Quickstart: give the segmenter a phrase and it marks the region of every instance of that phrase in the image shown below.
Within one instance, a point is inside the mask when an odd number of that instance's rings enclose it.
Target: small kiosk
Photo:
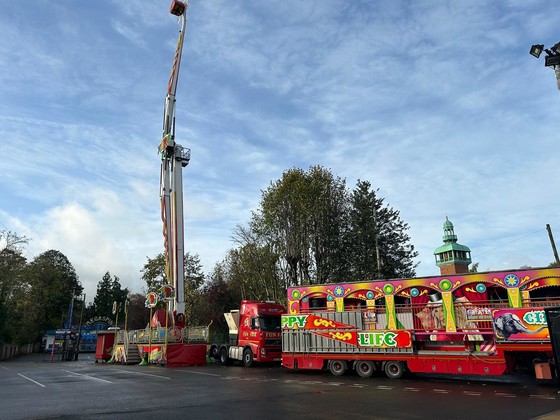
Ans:
[[[96,363],[100,361],[105,362],[111,359],[113,347],[115,339],[116,331],[112,330],[105,331],[97,331],[97,338],[95,358]]]

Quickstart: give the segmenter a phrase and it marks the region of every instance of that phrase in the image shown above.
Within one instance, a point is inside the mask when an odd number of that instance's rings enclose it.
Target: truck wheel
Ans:
[[[243,363],[245,367],[251,367],[253,364],[253,359],[254,361],[252,349],[248,348],[243,351]]]
[[[220,363],[223,365],[228,365],[229,363],[228,351],[227,350],[224,346],[220,351],[219,355]]]
[[[213,358],[214,360],[218,360],[219,358],[219,353],[218,348],[216,345],[212,345],[210,348],[209,353],[209,357]]]
[[[398,379],[402,377],[404,373],[404,366],[402,362],[398,361],[387,361],[384,368],[385,373],[388,378],[393,379]]]
[[[331,373],[335,376],[339,376],[343,375],[346,371],[347,369],[347,365],[345,361],[341,360],[332,360],[329,365],[329,369]]]
[[[355,369],[359,376],[363,378],[366,378],[371,377],[375,369],[374,364],[372,361],[358,361],[356,364]]]

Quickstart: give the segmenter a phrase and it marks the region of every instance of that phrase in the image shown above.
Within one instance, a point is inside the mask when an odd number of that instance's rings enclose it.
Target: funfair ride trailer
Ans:
[[[292,287],[288,288],[288,313],[282,316],[282,366],[291,369],[328,369],[333,375],[341,375],[352,368],[362,377],[369,377],[376,371],[382,371],[390,378],[399,378],[406,372],[466,375],[501,375],[514,372],[523,367],[534,369],[538,379],[551,379],[552,350],[544,308],[560,305],[560,268],[541,268],[431,277]]]

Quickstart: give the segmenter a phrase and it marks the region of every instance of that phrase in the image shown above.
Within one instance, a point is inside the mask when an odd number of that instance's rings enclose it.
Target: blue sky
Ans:
[[[302,0],[271,1],[191,0],[177,95],[176,141],[191,150],[191,162],[184,172],[186,250],[199,255],[207,273],[233,247],[232,232],[237,224],[246,224],[267,186],[289,168],[322,165],[346,180],[351,189],[358,179],[369,181],[410,226],[411,241],[419,251],[417,275],[437,275],[433,252],[441,244],[446,214],[453,223],[460,243],[469,246],[480,271],[547,265],[554,260],[545,227],[548,222],[560,236],[558,139],[560,98],[553,71],[527,53],[532,43],[552,45],[559,41],[556,2],[541,0],[481,1],[384,1]],[[166,0],[25,1],[0,0],[0,172],[0,227],[32,238],[25,255],[30,259],[50,248],[65,253],[76,269],[89,300],[95,295],[96,285],[107,270],[120,277],[122,285],[141,293],[140,270],[147,259],[164,250],[159,202],[159,157],[156,150],[161,138],[163,105],[179,28]]]

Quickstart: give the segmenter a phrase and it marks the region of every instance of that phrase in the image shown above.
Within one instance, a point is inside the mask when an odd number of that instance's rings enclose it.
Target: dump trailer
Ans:
[[[257,301],[243,300],[239,309],[224,313],[229,329],[229,342],[212,344],[210,348],[210,354],[224,365],[229,364],[234,361],[242,361],[243,365],[249,367],[255,363],[268,362],[280,362],[282,348],[280,323],[282,314],[286,312],[284,307],[272,301]]]

